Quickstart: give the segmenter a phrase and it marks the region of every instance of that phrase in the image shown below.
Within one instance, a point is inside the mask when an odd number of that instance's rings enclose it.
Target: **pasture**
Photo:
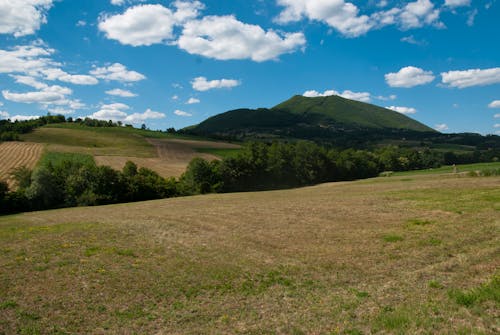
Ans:
[[[14,169],[24,166],[31,169],[34,167],[42,155],[44,149],[44,145],[37,143],[15,142],[4,142],[0,144],[0,180],[6,180],[10,187],[14,187],[14,181],[11,177],[11,174]]]
[[[209,195],[89,208],[77,208],[22,214],[0,218],[0,334],[374,334],[495,334],[499,332],[500,276],[499,271],[500,177],[467,177],[459,175],[423,175],[416,178],[378,178],[354,182],[333,183],[285,191]]]
[[[200,157],[211,160],[220,158],[216,151],[235,150],[241,146],[235,144],[205,140],[162,133],[122,127],[102,128],[93,128],[70,124],[57,124],[39,128],[32,132],[23,136],[23,140],[42,143],[46,144],[48,152],[79,153],[93,156],[97,164],[110,166],[115,169],[121,170],[127,161],[132,161],[140,167],[145,167],[155,171],[164,177],[179,177],[185,170],[189,162],[195,157]],[[214,154],[202,150],[215,150]]]

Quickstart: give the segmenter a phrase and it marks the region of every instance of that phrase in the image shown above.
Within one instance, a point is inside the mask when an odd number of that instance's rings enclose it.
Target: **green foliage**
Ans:
[[[449,297],[454,300],[458,304],[466,307],[470,307],[475,304],[490,300],[494,302],[498,306],[500,303],[500,275],[496,274],[498,275],[494,275],[491,281],[480,286],[469,290],[465,290],[453,289],[448,292]]]
[[[15,169],[11,172],[11,175],[14,179],[19,189],[25,189],[29,187],[31,183],[32,171],[24,166],[22,166]]]
[[[384,241],[388,243],[393,243],[402,241],[405,239],[402,236],[393,234],[388,234],[390,235],[385,235],[383,238]]]

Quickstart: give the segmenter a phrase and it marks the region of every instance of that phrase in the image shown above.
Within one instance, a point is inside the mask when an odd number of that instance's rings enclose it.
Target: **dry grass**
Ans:
[[[35,143],[15,142],[4,142],[0,144],[0,180],[6,180],[10,188],[14,187],[14,181],[9,174],[16,168],[25,166],[31,169],[36,165],[42,154],[44,147],[42,144]]]
[[[110,166],[115,169],[121,170],[127,161],[132,161],[141,167],[145,167],[157,172],[164,177],[178,177],[185,172],[187,166],[192,159],[196,157],[200,157],[209,160],[214,160],[219,158],[215,155],[197,152],[196,149],[204,148],[219,149],[233,149],[241,147],[233,144],[223,142],[201,141],[174,139],[147,139],[147,142],[151,144],[156,150],[156,158],[146,158],[115,156],[95,156],[96,163],[100,165],[105,165]]]
[[[499,300],[490,294],[465,307],[449,295],[450,290],[473,289],[491,281],[499,265],[499,228],[500,178],[467,178],[426,176],[413,180],[389,178],[347,183],[326,184],[297,190],[200,196],[91,208],[78,208],[25,214],[0,218],[0,333],[65,334],[366,334],[372,333],[417,334],[494,334],[499,332]]]
[[[228,149],[239,148],[240,146],[233,144],[221,142],[191,140],[183,139],[160,139],[146,138],[134,132],[121,128],[94,128],[84,127],[62,128],[49,126],[36,129],[31,133],[22,136],[24,140],[42,143],[46,144],[48,151],[57,152],[63,152],[88,154],[93,156],[97,164],[110,166],[115,169],[121,170],[127,161],[132,161],[141,167],[150,168],[164,177],[179,177],[185,170],[189,162],[195,157],[200,157],[210,160],[219,158],[211,154],[197,152],[197,149]]]

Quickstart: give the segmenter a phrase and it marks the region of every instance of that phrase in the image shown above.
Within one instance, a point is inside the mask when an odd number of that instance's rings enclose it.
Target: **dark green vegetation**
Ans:
[[[48,152],[43,156],[38,165],[33,171],[20,167],[13,172],[18,187],[15,191],[9,192],[5,182],[0,182],[0,214],[65,207],[99,205],[123,202],[139,201],[170,197],[178,195],[175,178],[165,179],[153,171],[145,168],[138,168],[133,162],[128,162],[121,172],[106,166],[97,166],[90,155],[74,153],[62,153]]]
[[[12,213],[24,211],[76,206],[98,205],[146,200],[197,194],[255,191],[297,187],[335,181],[345,181],[368,178],[378,176],[383,171],[404,171],[424,169],[431,167],[439,168],[444,162],[443,155],[429,150],[420,151],[389,146],[372,152],[352,149],[342,150],[327,149],[311,142],[299,141],[295,143],[275,142],[271,144],[260,142],[249,143],[242,148],[228,154],[221,160],[207,161],[201,158],[195,158],[188,164],[186,172],[178,179],[173,178],[164,179],[151,169],[137,167],[133,162],[128,162],[121,172],[106,166],[97,166],[92,156],[79,153],[69,153],[47,152],[33,171],[23,168],[14,171],[13,176],[17,183],[18,188],[10,193],[4,184],[4,191],[0,192],[0,213]],[[487,168],[473,175],[497,175],[500,170],[497,164],[490,163]]]
[[[449,153],[449,161],[454,160],[455,164],[471,162],[473,154],[479,154],[500,157],[500,136],[484,136],[469,133],[455,134],[442,134],[400,113],[373,105],[347,99],[337,96],[310,98],[299,96],[294,97],[270,109],[263,108],[254,110],[246,109],[239,109],[213,116],[197,125],[183,129],[183,133],[226,139],[249,140],[264,140],[268,141],[277,139],[293,141],[299,139],[311,140],[325,145],[346,148],[356,148],[371,149],[384,145],[394,145],[419,149],[427,148],[438,151]]]
[[[419,175],[408,181],[397,178],[380,178],[351,182],[325,184],[298,189],[251,193],[216,194],[86,208],[70,208],[0,217],[0,334],[327,334],[461,334],[488,335],[498,334],[500,246],[498,242],[500,191],[500,177],[474,178],[462,175]]]
[[[32,131],[33,129],[49,124],[61,123],[66,121],[65,117],[59,115],[55,116],[47,115],[48,116],[43,116],[37,119],[24,121],[18,121],[12,122],[9,120],[0,120],[0,141],[16,141],[20,139],[20,135],[28,133]]]

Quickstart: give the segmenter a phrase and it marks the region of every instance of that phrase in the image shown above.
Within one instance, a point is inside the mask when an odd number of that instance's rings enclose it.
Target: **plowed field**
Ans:
[[[41,156],[43,151],[44,145],[37,143],[15,142],[5,142],[0,144],[0,180],[6,180],[11,188],[14,184],[10,176],[13,169],[23,166],[30,168],[30,169],[34,167]]]

